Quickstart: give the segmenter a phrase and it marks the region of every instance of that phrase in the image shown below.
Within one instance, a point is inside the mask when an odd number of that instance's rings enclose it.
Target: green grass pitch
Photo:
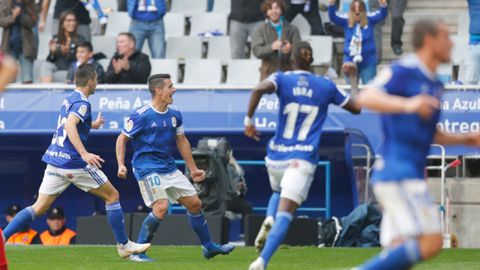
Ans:
[[[7,246],[7,253],[10,270],[53,270],[57,269],[68,270],[99,269],[109,270],[136,269],[190,270],[247,270],[249,265],[256,257],[255,249],[248,247],[238,247],[229,256],[218,256],[210,260],[202,258],[200,247],[180,246],[167,247],[163,246],[155,246],[150,249],[149,255],[158,261],[151,263],[135,263],[119,258],[116,252],[116,247],[110,246],[83,246],[61,247],[23,246]],[[290,247],[282,246],[270,262],[268,270],[287,270],[348,269],[362,262],[377,253],[379,249],[322,248],[306,247]],[[420,265],[414,269],[422,269],[451,270],[480,269],[480,249],[451,249],[443,251],[441,255],[434,259]]]

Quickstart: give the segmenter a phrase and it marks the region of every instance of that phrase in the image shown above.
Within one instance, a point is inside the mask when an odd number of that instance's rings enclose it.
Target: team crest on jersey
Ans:
[[[78,112],[83,118],[86,114],[88,109],[86,105],[81,105],[79,109],[78,108]]]
[[[132,129],[134,125],[133,121],[130,119],[130,121],[129,119],[125,125],[125,130],[128,132],[130,132]]]
[[[70,180],[72,180],[74,178],[73,174],[66,174],[65,177]]]
[[[172,125],[174,128],[177,127],[177,121],[175,117],[173,116],[171,119]]]

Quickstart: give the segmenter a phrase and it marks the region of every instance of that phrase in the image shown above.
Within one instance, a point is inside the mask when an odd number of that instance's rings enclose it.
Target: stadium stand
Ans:
[[[195,1],[187,0],[172,0],[171,4],[171,8],[170,11],[173,12],[179,12],[184,13],[188,16],[191,16],[192,14],[199,13],[203,13],[207,11],[207,0],[193,0]]]
[[[185,62],[185,73],[183,83],[193,85],[211,85],[220,84],[222,80],[222,72],[221,61],[216,59],[187,59]]]
[[[107,58],[111,58],[114,54],[116,50],[116,36],[104,35],[106,36],[92,36],[92,44],[94,51],[94,53],[98,53],[100,52],[104,54]]]
[[[130,18],[127,12],[114,12],[109,15],[109,21],[107,25],[106,30],[107,35],[114,36],[115,36],[119,33],[128,31],[130,22]]]
[[[203,47],[201,38],[196,36],[188,36],[184,37],[169,37],[167,40],[166,54],[166,58],[181,59],[197,59],[202,58],[202,49]]]
[[[222,13],[229,14],[231,10],[231,0],[215,0],[212,12]]]
[[[199,13],[197,14],[193,14],[190,19],[191,25],[190,35],[195,35],[204,34],[207,38],[208,32],[213,33],[221,35],[227,35],[227,27],[228,15],[224,13]]]
[[[219,36],[217,37],[213,37],[209,38],[208,43],[208,51],[207,58],[212,59],[216,59],[227,60],[231,58],[231,54],[230,39],[228,36]]]
[[[228,61],[228,67],[226,85],[253,85],[259,82],[260,76],[259,69],[261,65],[261,61],[254,59],[232,59]]]
[[[152,68],[151,74],[165,73],[171,75],[171,79],[173,83],[177,83],[179,78],[178,65],[178,61],[175,59],[152,59],[150,60]]]
[[[184,36],[185,34],[185,15],[182,13],[177,13],[167,12],[163,19],[165,26],[165,36],[166,38],[171,37]]]

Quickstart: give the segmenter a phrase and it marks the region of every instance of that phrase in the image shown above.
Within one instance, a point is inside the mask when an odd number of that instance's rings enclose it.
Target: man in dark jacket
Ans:
[[[106,83],[117,84],[146,84],[151,71],[151,65],[148,56],[135,49],[136,42],[135,41],[135,37],[130,33],[123,32],[117,35],[117,51],[110,62],[105,77]]]
[[[252,48],[254,55],[262,60],[261,69],[260,67],[261,76],[260,81],[264,80],[267,76],[274,72],[279,70],[282,71],[291,70],[292,68],[290,61],[290,53],[293,44],[301,40],[301,39],[298,29],[284,20],[282,16],[285,11],[285,4],[283,0],[265,0],[261,8],[267,18],[264,23],[257,28],[252,37]]]
[[[231,0],[230,27],[230,33],[231,55],[232,59],[238,59],[247,58],[246,49],[248,37],[252,35],[255,30],[262,22],[264,15],[260,8],[263,0]]]

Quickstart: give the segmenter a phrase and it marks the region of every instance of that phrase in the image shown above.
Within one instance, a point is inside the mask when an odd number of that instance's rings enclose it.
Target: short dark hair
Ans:
[[[416,22],[414,26],[413,33],[412,41],[414,49],[418,49],[420,48],[424,45],[424,41],[427,36],[430,36],[435,37],[438,33],[438,26],[443,22],[436,20],[421,20],[417,22]]]
[[[93,80],[97,77],[96,70],[94,66],[90,64],[83,64],[79,66],[75,72],[74,76],[74,80],[77,87],[82,87],[86,86],[89,80]]]
[[[128,32],[122,32],[118,34],[118,36],[122,36],[122,35],[127,37],[132,41],[133,41],[134,44],[136,44],[136,39],[134,35],[132,33]]]
[[[294,42],[291,57],[297,69],[298,68],[304,70],[309,70],[311,65],[313,62],[313,51],[310,44],[308,42],[304,41],[300,41],[295,43]]]
[[[154,96],[156,87],[157,88],[161,88],[164,87],[164,81],[167,79],[171,79],[171,78],[170,74],[153,74],[155,75],[151,75],[148,79],[148,87],[151,93],[152,97]]]
[[[261,11],[266,15],[268,9],[270,9],[273,3],[277,3],[277,4],[280,8],[282,10],[282,14],[285,14],[286,9],[286,5],[284,1],[282,0],[266,0],[262,3],[261,7]]]
[[[86,49],[90,52],[93,52],[93,47],[91,43],[87,41],[83,42],[82,42],[76,45],[78,46],[76,47],[77,49],[81,47],[81,48],[85,48]]]

